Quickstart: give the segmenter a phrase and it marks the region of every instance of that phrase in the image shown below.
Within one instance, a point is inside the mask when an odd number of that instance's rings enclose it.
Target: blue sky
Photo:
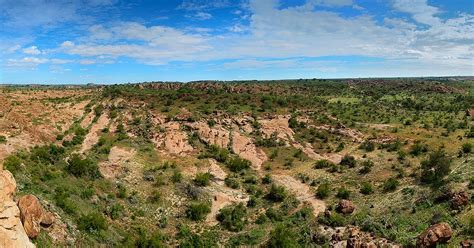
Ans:
[[[112,0],[0,0],[0,83],[120,83],[150,81],[232,80],[253,79],[376,77],[474,75],[474,0],[296,0],[292,1],[274,0],[142,0],[134,1]]]

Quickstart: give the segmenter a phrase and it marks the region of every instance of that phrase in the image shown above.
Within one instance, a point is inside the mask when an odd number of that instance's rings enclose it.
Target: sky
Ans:
[[[375,77],[449,76],[474,76],[474,0],[206,0],[12,0],[0,0],[0,83],[46,83],[50,84],[119,83],[154,81],[168,81],[274,79]]]

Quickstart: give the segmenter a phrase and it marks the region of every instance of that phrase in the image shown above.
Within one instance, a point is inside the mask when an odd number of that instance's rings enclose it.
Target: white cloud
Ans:
[[[246,11],[250,16],[247,24],[235,22],[226,29],[230,32],[212,35],[205,31],[189,27],[181,29],[164,26],[147,26],[134,22],[116,23],[111,26],[94,26],[89,29],[90,35],[76,40],[63,42],[61,49],[67,53],[94,59],[102,57],[113,60],[118,57],[130,57],[142,63],[160,65],[173,61],[207,61],[221,59],[238,59],[226,64],[226,68],[235,68],[240,65],[269,66],[277,67],[282,65],[298,67],[302,64],[314,66],[304,61],[286,59],[298,57],[339,56],[350,56],[354,55],[384,58],[391,61],[416,62],[422,65],[436,65],[438,69],[444,65],[451,69],[455,66],[472,73],[472,63],[474,56],[474,16],[467,14],[460,14],[456,17],[443,20],[435,16],[441,11],[437,8],[426,5],[426,1],[415,2],[424,12],[409,7],[406,1],[394,0],[394,9],[408,13],[417,23],[407,19],[385,18],[381,24],[371,15],[361,15],[346,17],[332,11],[317,11],[313,8],[315,4],[336,6],[355,6],[354,1],[328,1],[314,0],[300,6],[285,8],[280,8],[277,0],[251,0]],[[324,70],[331,71],[335,67],[329,67]],[[429,25],[420,28],[419,23]]]
[[[84,60],[80,60],[79,63],[82,65],[88,65],[95,64],[96,62],[95,60],[87,59],[82,59]]]
[[[411,14],[413,19],[418,22],[424,24],[430,25],[431,26],[440,24],[440,19],[434,16],[439,13],[438,8],[431,6],[427,5],[427,0],[394,0],[393,3],[394,8],[399,11],[404,12]]]
[[[353,0],[311,0],[307,2],[314,4],[325,6],[333,7],[352,6],[353,4]]]
[[[17,45],[12,46],[7,49],[6,52],[9,53],[13,53],[19,50],[20,48],[21,50],[21,46],[17,44]]]
[[[207,20],[212,18],[213,17],[212,14],[204,12],[197,12],[197,13],[193,15],[193,18],[200,20]]]
[[[31,46],[27,48],[22,49],[23,53],[31,55],[38,55],[42,53],[36,46]]]
[[[39,65],[42,64],[48,63],[50,61],[47,59],[35,57],[25,57],[21,59],[8,59],[7,63],[6,64],[7,67],[17,67],[30,68],[34,68]]]
[[[183,0],[183,1],[178,7],[178,9],[182,9],[190,11],[219,8],[226,7],[230,5],[230,4],[229,0],[209,0],[205,1],[199,0]]]

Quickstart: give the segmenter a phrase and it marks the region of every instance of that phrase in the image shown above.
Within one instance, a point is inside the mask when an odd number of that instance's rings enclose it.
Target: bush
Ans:
[[[210,147],[209,145],[207,152],[203,154],[200,155],[199,158],[213,158],[217,161],[223,163],[227,160],[229,156],[229,152],[227,149],[221,148],[215,145],[211,145]]]
[[[462,146],[461,151],[462,149],[462,152],[466,154],[471,153],[472,149],[472,144],[470,143],[464,143]]]
[[[0,135],[0,144],[6,143],[7,141],[7,140],[6,136]]]
[[[225,185],[233,189],[238,189],[240,185],[239,186],[239,182],[236,178],[230,177],[226,177],[224,181]]]
[[[148,200],[152,203],[156,203],[160,201],[162,197],[161,192],[158,190],[153,190],[151,194],[148,198]]]
[[[333,227],[337,227],[344,226],[345,224],[345,217],[340,214],[336,212],[331,212],[331,214],[329,215],[320,215],[318,218],[318,222],[324,225],[327,225]]]
[[[4,168],[8,170],[14,174],[22,169],[21,168],[22,161],[18,156],[14,155],[10,155],[5,159],[3,164]]]
[[[349,199],[351,192],[345,188],[341,187],[342,188],[339,188],[337,193],[336,196],[337,198],[344,199]]]
[[[399,181],[395,178],[391,178],[384,182],[384,183],[382,187],[384,192],[390,192],[396,190],[396,189],[399,185]]]
[[[195,177],[194,182],[197,186],[208,186],[210,184],[210,180],[212,176],[212,174],[208,172],[206,173],[197,173]]]
[[[333,164],[333,163],[327,160],[323,159],[321,160],[319,160],[315,162],[314,167],[316,169],[321,169],[330,167],[335,164]]]
[[[366,160],[361,163],[362,167],[359,171],[361,174],[366,174],[370,172],[372,167],[374,166],[374,163],[370,160]]]
[[[190,219],[196,221],[200,221],[205,219],[206,215],[210,213],[211,211],[209,204],[205,203],[194,203],[189,205],[186,211],[186,216]]]
[[[69,160],[68,163],[67,168],[66,168],[69,173],[77,177],[86,177],[91,179],[98,178],[100,177],[100,173],[96,162],[92,160],[87,158],[83,159],[77,154],[73,154]]]
[[[422,143],[418,141],[411,146],[410,150],[410,154],[414,156],[417,156],[428,151],[428,146],[425,144]]]
[[[100,214],[96,212],[92,212],[92,213],[86,215],[82,215],[78,220],[78,229],[85,231],[89,233],[95,233],[106,229],[107,227],[106,219]]]
[[[318,186],[316,193],[316,196],[320,199],[324,199],[328,197],[331,191],[330,186],[328,182],[325,182],[321,184]]]
[[[172,182],[175,183],[181,182],[182,178],[182,175],[180,171],[176,169],[176,170],[173,171],[173,174],[171,178]]]
[[[268,199],[275,202],[280,202],[282,201],[286,198],[287,194],[287,193],[284,187],[273,184],[272,184],[269,192],[267,196]]]
[[[272,183],[273,179],[272,181],[272,178],[270,174],[266,174],[262,179],[262,183],[264,184],[268,184]]]
[[[443,150],[439,150],[432,152],[429,156],[428,160],[421,161],[421,170],[422,168],[421,177],[421,181],[428,183],[439,183],[445,176],[449,174],[450,170],[451,160],[445,153]]]
[[[235,172],[240,172],[250,167],[251,163],[250,161],[238,157],[230,159],[227,163],[226,163],[230,171]]]
[[[367,182],[363,182],[361,185],[360,192],[361,194],[368,195],[372,193],[373,193],[373,188],[371,183]]]
[[[356,161],[354,157],[346,154],[342,159],[340,163],[341,165],[348,166],[350,168],[352,168],[356,166]]]
[[[216,217],[217,219],[224,228],[230,231],[234,231],[234,232],[242,230],[245,224],[244,218],[246,214],[246,209],[243,203],[239,203],[239,204],[231,206],[225,207],[219,211],[219,213]]]
[[[360,149],[364,150],[368,152],[374,151],[375,147],[375,146],[374,142],[370,141],[365,141],[359,146],[359,150]]]
[[[271,231],[269,240],[266,246],[267,247],[271,248],[292,247],[299,247],[299,245],[297,242],[297,236],[292,229],[283,225],[279,225],[272,231]]]

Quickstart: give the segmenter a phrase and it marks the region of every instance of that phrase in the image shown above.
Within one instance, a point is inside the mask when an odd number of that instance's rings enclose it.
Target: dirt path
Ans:
[[[99,138],[98,131],[102,130],[103,129],[108,126],[109,120],[108,115],[106,114],[102,114],[98,119],[96,123],[93,124],[89,132],[86,136],[83,143],[81,148],[80,153],[83,153],[88,150],[94,145],[98,142]]]
[[[315,198],[315,194],[312,192],[310,187],[289,175],[278,174],[276,175],[272,175],[274,179],[277,184],[285,186],[288,190],[296,195],[297,199],[303,202],[308,202],[313,208],[313,212],[315,216],[319,215],[320,213],[325,211],[326,205],[324,201]]]

